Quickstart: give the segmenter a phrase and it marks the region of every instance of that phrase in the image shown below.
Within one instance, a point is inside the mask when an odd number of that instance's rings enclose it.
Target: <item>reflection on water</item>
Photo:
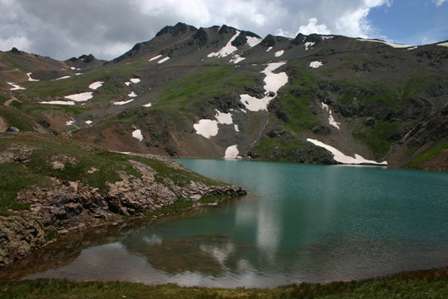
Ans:
[[[233,287],[239,286],[266,287],[304,281],[325,281],[354,279],[386,274],[400,271],[442,266],[448,264],[448,198],[448,175],[407,171],[394,171],[372,168],[327,167],[240,161],[183,160],[184,164],[194,170],[210,176],[243,185],[249,190],[249,195],[240,201],[198,215],[140,228],[101,245],[84,248],[77,258],[52,269],[32,274],[28,278],[52,277],[87,280],[123,280],[150,283],[175,283],[186,285]]]

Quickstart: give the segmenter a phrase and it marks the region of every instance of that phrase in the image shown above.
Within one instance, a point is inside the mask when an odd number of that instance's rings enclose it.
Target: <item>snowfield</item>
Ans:
[[[233,145],[228,147],[227,147],[225,151],[224,159],[227,160],[232,160],[241,159],[241,156],[239,156],[239,151],[237,145]]]
[[[207,57],[212,58],[212,57],[216,57],[220,58],[225,57],[229,55],[238,50],[235,46],[232,45],[232,42],[240,35],[240,31],[237,31],[227,43],[226,45],[217,52],[215,52],[209,53]]]
[[[161,64],[169,60],[171,58],[169,57],[165,57],[161,59],[156,63]]]
[[[246,59],[246,58],[241,56],[237,54],[236,54],[234,55],[233,55],[232,59],[229,60],[230,63],[238,64],[240,62]]]
[[[282,50],[278,50],[280,51],[276,51],[274,55],[276,56],[274,57],[281,57],[284,53],[286,51]]]
[[[445,43],[439,43],[438,46],[447,47],[448,47],[448,42],[443,42]]]
[[[25,90],[25,88],[21,86],[16,84],[13,82],[7,82],[7,84],[11,86],[10,90],[12,91],[19,90]]]
[[[307,138],[307,141],[319,147],[321,147],[325,149],[333,154],[333,159],[337,162],[344,164],[350,164],[355,165],[364,164],[377,165],[381,165],[385,166],[388,165],[387,161],[379,162],[371,160],[368,160],[361,156],[357,154],[353,157],[346,155],[337,149],[320,141],[315,139]]]
[[[137,139],[141,142],[142,142],[144,138],[143,137],[142,133],[140,129],[137,129],[132,132],[132,137]]]
[[[304,47],[306,51],[307,51],[312,48],[315,44],[315,42],[305,42]]]
[[[72,101],[77,102],[85,102],[93,98],[93,92],[84,92],[82,93],[70,95],[63,97],[65,98]]]
[[[73,106],[75,105],[75,102],[73,101],[64,101],[57,100],[53,101],[44,101],[38,102],[41,104],[56,105]]]
[[[218,110],[216,110],[217,114],[216,113],[215,117],[219,124],[225,124],[229,125],[233,124],[232,114],[230,113],[223,113]]]
[[[123,105],[128,104],[134,101],[134,99],[129,99],[131,100],[121,101],[113,102],[113,105],[119,106]]]
[[[26,73],[26,74],[28,78],[28,81],[32,82],[36,82],[40,80],[36,79],[33,79],[32,77],[32,73],[30,72]]]
[[[240,95],[240,100],[246,108],[250,111],[266,111],[269,104],[277,95],[278,90],[282,87],[287,84],[288,80],[288,75],[284,72],[278,73],[274,73],[275,70],[282,66],[286,64],[286,62],[279,62],[275,63],[269,63],[265,69],[261,73],[265,74],[264,82],[265,96],[261,99],[245,94]]]
[[[246,37],[247,39],[247,43],[250,47],[254,47],[259,44],[262,40],[262,39],[255,37],[248,36]]]
[[[57,80],[63,80],[71,78],[71,76],[67,75],[65,76],[64,76],[54,79]]]
[[[309,67],[317,69],[318,68],[324,65],[323,64],[321,61],[312,61],[311,63],[310,61]]]
[[[97,81],[95,82],[94,82],[89,85],[89,89],[94,90],[95,90],[103,86],[104,82],[105,81]]]
[[[332,110],[330,109],[328,105],[322,102],[321,105],[321,106],[323,110],[328,112],[328,119],[329,125],[333,126],[334,127],[339,130],[340,128],[340,123],[338,122],[334,119]]]
[[[200,135],[208,139],[211,137],[216,136],[218,133],[218,122],[215,120],[206,119],[202,119],[198,121],[200,122],[194,124],[193,126],[196,132],[196,134]]]
[[[149,59],[148,61],[151,62],[159,59],[163,56],[161,55],[162,54],[158,55]]]

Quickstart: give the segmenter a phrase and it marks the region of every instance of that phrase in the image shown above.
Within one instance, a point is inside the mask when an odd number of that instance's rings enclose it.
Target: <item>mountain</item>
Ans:
[[[257,34],[224,25],[201,28],[180,23],[164,28],[150,40],[136,44],[131,50],[106,63],[87,55],[62,62],[18,51],[1,52],[0,60],[0,129],[16,128],[22,131],[36,131],[46,134],[67,136],[72,139],[104,146],[112,150],[186,157],[257,159],[309,163],[387,164],[393,167],[408,167],[438,170],[448,170],[448,42],[442,42],[418,47],[392,44],[381,40],[371,40],[334,35],[298,35],[293,39],[271,35],[261,38]]]

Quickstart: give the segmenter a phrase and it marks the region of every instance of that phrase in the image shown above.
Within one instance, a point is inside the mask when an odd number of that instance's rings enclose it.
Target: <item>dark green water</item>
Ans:
[[[148,283],[162,283],[171,282],[187,285],[220,286],[227,287],[244,286],[265,287],[304,281],[324,281],[358,279],[409,270],[415,270],[448,265],[448,174],[361,167],[313,166],[279,163],[202,160],[179,160],[187,167],[202,174],[244,186],[250,194],[240,201],[202,212],[197,215],[145,227],[108,241],[104,245],[84,248],[78,256],[62,266],[44,272],[32,274],[29,278],[46,277],[138,281]]]

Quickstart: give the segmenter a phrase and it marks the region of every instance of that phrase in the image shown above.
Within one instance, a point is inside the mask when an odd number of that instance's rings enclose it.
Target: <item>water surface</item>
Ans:
[[[146,226],[107,240],[103,245],[85,247],[77,257],[50,270],[32,274],[27,278],[50,277],[83,280],[123,280],[150,283],[163,283],[172,282],[184,285],[231,287],[241,286],[254,287],[268,287],[303,281],[316,282],[365,278],[403,271],[423,269],[448,265],[448,174],[398,170],[367,167],[313,166],[281,163],[203,160],[179,160],[187,167],[205,175],[244,186],[250,192],[247,197],[219,208],[208,209],[195,215]]]

